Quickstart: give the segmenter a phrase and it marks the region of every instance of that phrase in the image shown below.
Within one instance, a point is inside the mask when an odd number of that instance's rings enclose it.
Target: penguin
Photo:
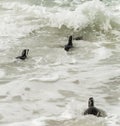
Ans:
[[[99,117],[101,117],[101,113],[99,109],[95,107],[94,106],[94,101],[93,97],[90,97],[88,101],[88,108],[85,110],[84,115],[92,114],[93,115]]]
[[[72,37],[73,36],[69,36],[68,44],[66,45],[65,45],[64,49],[67,51],[69,51],[69,49],[73,48]]]
[[[16,57],[16,59],[26,60],[24,59],[26,59],[28,55],[29,49],[24,49],[22,52],[21,56]]]

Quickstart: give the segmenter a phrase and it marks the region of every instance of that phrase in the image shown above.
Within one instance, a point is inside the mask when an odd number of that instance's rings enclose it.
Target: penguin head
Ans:
[[[88,107],[94,107],[94,101],[93,97],[90,97],[88,101]]]

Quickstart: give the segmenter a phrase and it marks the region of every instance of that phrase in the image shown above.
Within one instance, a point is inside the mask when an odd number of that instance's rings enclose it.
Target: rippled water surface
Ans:
[[[75,126],[120,126],[120,64],[120,0],[114,0],[53,0],[1,0],[0,3],[0,74],[0,126]],[[87,104],[89,97],[94,97],[95,102],[95,106],[99,108],[105,112],[106,116],[99,118],[92,116],[83,116],[83,112],[87,108]],[[73,38],[82,36],[84,40],[73,40],[74,48],[67,53],[64,49],[64,45],[67,44],[70,34]],[[19,56],[24,48],[30,49],[28,58],[24,61],[16,60],[15,57]]]

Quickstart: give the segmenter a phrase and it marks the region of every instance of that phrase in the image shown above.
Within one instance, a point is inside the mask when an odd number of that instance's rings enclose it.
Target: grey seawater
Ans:
[[[120,1],[108,1],[104,0],[101,2],[98,0],[89,1],[85,0],[81,1],[77,0],[57,0],[51,1],[47,0],[35,1],[31,0],[7,1],[0,1],[0,60],[0,126],[68,126],[120,126],[120,91],[120,72],[119,68],[120,58],[120,42],[119,44],[120,36]],[[94,97],[96,106],[105,112],[105,117],[98,118],[93,116],[83,116],[83,112],[87,108],[87,104],[89,97]],[[74,48],[67,53],[64,49],[64,45],[67,44],[69,35],[73,35],[73,37],[83,36],[83,40],[73,40]],[[30,48],[28,59],[24,61],[16,60],[15,57],[21,54],[21,51],[26,48]]]

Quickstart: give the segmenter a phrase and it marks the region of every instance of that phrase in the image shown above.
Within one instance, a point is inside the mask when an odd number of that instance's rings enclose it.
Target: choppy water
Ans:
[[[105,0],[101,1],[97,0],[22,0],[1,0],[0,3],[0,74],[0,126],[120,126],[120,47],[120,0]],[[92,96],[95,100],[95,105],[106,112],[107,116],[104,118],[97,118],[93,116],[83,116],[83,112],[87,107],[88,98]],[[65,52],[63,48],[66,43],[67,43],[69,34],[74,36],[72,37],[83,36],[83,40],[73,41],[75,48],[69,52]],[[29,48],[30,50],[28,59],[24,61],[18,61],[14,58],[19,55],[24,48]]]

